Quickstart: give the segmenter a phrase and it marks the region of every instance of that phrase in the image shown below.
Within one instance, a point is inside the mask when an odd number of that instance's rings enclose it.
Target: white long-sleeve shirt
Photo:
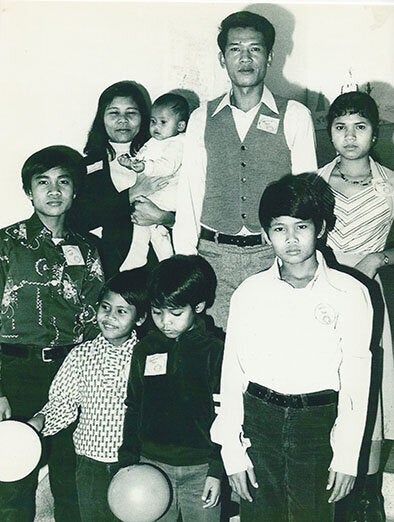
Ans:
[[[331,433],[333,456],[330,468],[335,471],[355,476],[366,419],[369,390],[371,357],[370,346],[373,312],[367,289],[353,277],[327,267],[322,255],[318,252],[319,265],[314,278],[305,288],[295,288],[280,278],[278,260],[270,269],[246,279],[234,293],[231,301],[221,379],[221,406],[211,431],[212,440],[222,445],[222,457],[228,475],[246,470],[250,465],[242,435],[242,427],[244,419],[243,394],[251,381],[283,394],[303,394],[329,389],[339,391],[337,419]]]
[[[183,157],[178,186],[178,194],[176,220],[173,230],[173,240],[176,253],[187,254],[196,254],[201,224],[201,216],[204,197],[207,162],[207,154],[204,141],[207,113],[207,103],[193,112],[189,120],[185,138]],[[286,142],[290,151],[293,174],[317,170],[315,147],[315,137],[313,123],[309,110],[302,104],[294,100],[289,100],[284,118],[284,131]],[[213,117],[226,106],[230,106],[239,137],[243,141],[262,103],[279,115],[279,113],[274,97],[268,88],[264,85],[261,101],[256,106],[246,113],[230,104],[230,92],[223,98],[212,116]]]

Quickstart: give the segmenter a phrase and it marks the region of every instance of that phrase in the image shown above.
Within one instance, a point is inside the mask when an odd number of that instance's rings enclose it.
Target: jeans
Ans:
[[[75,424],[51,437],[42,438],[43,453],[40,463],[34,471],[27,477],[19,481],[7,483],[0,483],[0,522],[32,522],[35,517],[35,497],[38,481],[38,472],[40,467],[48,463],[50,487],[54,498],[54,515],[56,522],[80,522],[75,477],[75,454],[72,437]],[[12,419],[27,420],[33,416],[48,400],[48,391],[53,378],[63,361],[43,362],[37,358],[24,359],[16,357],[2,356],[2,382],[11,407]]]
[[[297,409],[273,405],[253,396],[246,392],[244,396],[245,413],[244,422],[244,436],[250,439],[251,444],[248,453],[253,463],[259,488],[250,487],[253,498],[253,503],[241,500],[241,522],[332,522],[334,505],[327,502],[331,492],[326,490],[328,470],[332,456],[330,444],[330,433],[336,417],[336,404],[309,407]]]
[[[77,466],[76,477],[79,505],[82,522],[113,522],[117,520],[110,510],[107,501],[107,494],[109,485],[115,473],[117,464],[110,464],[94,460],[84,456],[77,455]]]
[[[201,239],[198,248],[198,253],[210,263],[215,272],[217,279],[217,285],[215,302],[208,312],[212,317],[217,327],[226,330],[227,321],[229,310],[230,298],[235,290],[246,278],[272,266],[274,259],[273,251],[271,246],[263,246],[259,245],[250,247],[241,247],[233,245],[221,244],[216,244],[215,242]]]
[[[219,522],[220,518],[220,504],[212,508],[203,508],[203,502],[201,499],[207,475],[208,468],[208,464],[185,466],[173,466],[141,457],[140,463],[149,463],[154,465],[161,469],[167,475],[172,487],[172,496],[171,503],[166,513],[158,520],[161,522],[177,522],[180,515],[182,518],[182,522]]]

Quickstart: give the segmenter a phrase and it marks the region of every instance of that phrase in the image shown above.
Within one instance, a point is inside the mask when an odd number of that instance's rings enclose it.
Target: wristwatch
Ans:
[[[384,252],[383,254],[383,261],[384,265],[389,265],[390,263],[390,261],[388,257]]]

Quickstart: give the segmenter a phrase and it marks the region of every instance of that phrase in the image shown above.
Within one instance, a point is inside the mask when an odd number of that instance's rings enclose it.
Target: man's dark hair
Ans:
[[[272,24],[264,17],[248,11],[240,11],[231,14],[223,20],[220,27],[220,31],[217,37],[217,42],[219,47],[223,54],[224,54],[227,43],[229,29],[240,28],[252,28],[261,33],[262,34],[267,54],[269,54],[273,47],[275,39],[275,30]]]
[[[305,220],[310,219],[314,222],[316,233],[320,232],[325,221],[327,231],[331,230],[335,223],[334,207],[335,203],[334,196],[329,185],[320,177],[314,173],[304,173],[299,175],[286,175],[279,180],[269,185],[265,190],[260,201],[259,214],[260,223],[267,233],[273,219],[282,216],[288,216]]]
[[[44,148],[38,151],[29,157],[25,162],[22,168],[22,178],[23,188],[26,194],[31,190],[31,183],[34,175],[40,175],[54,168],[60,168],[66,172],[70,177],[73,183],[74,193],[78,191],[83,170],[83,159],[80,153],[70,147],[61,145],[55,145]]]
[[[214,272],[211,266],[205,259],[200,256],[194,255],[189,256],[181,255],[175,255],[163,261],[152,271],[149,286],[149,297],[152,306],[170,308],[183,307],[189,305],[193,308],[201,302],[205,302],[207,307],[211,306],[214,300],[217,280]]]
[[[107,280],[100,293],[99,298],[99,303],[103,300],[107,292],[110,291],[121,295],[124,300],[130,305],[135,306],[138,319],[142,318],[147,314],[148,308],[147,281],[147,270],[143,267],[125,271],[118,273],[108,280]]]
[[[357,114],[369,120],[373,129],[373,136],[377,137],[379,122],[379,113],[377,105],[374,99],[366,93],[357,91],[352,91],[340,95],[334,100],[329,109],[327,116],[327,129],[331,139],[332,134],[332,130],[331,130],[334,119],[349,114]]]
[[[152,105],[152,109],[155,107],[165,107],[173,112],[179,117],[179,121],[185,121],[187,124],[189,117],[189,106],[187,100],[182,96],[178,94],[170,93],[166,93],[157,98]]]

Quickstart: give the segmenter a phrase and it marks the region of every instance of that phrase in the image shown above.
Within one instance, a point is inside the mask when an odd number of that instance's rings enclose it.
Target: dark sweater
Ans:
[[[215,416],[213,399],[212,395],[219,393],[223,346],[221,341],[206,331],[204,321],[199,321],[194,329],[183,334],[176,340],[167,338],[158,330],[150,332],[136,347],[133,355],[127,393],[123,439],[123,443],[119,451],[119,463],[121,467],[137,463],[141,455],[153,460],[175,466],[185,466],[209,463],[209,475],[219,478],[223,475],[223,467],[220,455],[220,447],[210,441],[210,428]],[[146,358],[155,354],[167,354],[167,361],[160,373],[155,375],[144,375],[146,367]],[[165,360],[166,355],[162,355],[161,361]]]

